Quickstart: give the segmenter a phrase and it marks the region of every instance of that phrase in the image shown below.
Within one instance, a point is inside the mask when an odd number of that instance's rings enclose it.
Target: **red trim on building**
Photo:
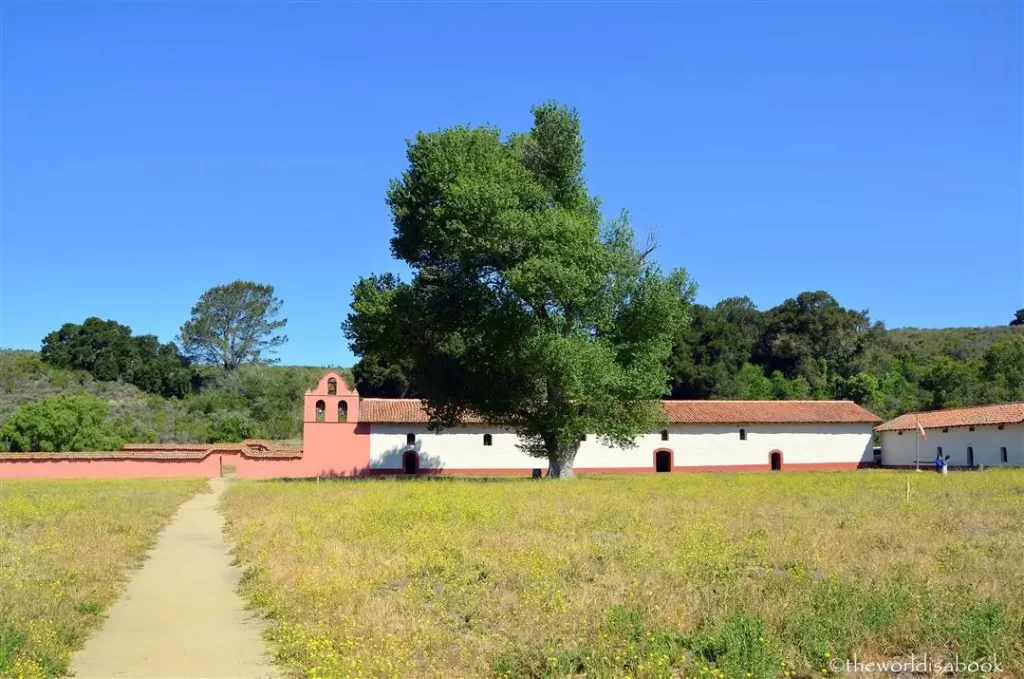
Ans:
[[[530,476],[533,469],[523,468],[420,468],[418,474],[424,476]],[[672,466],[672,472],[730,472],[771,471],[770,462],[766,464],[687,466]],[[835,471],[874,467],[871,463],[848,462],[831,462],[829,463],[790,463],[785,465],[785,469],[791,471]],[[577,467],[573,470],[578,474],[655,474],[655,467]],[[365,471],[367,475],[403,475],[401,468],[372,468]],[[539,468],[546,471],[546,465]]]

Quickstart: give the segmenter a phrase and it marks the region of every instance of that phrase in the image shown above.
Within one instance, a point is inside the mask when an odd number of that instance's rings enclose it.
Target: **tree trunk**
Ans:
[[[548,454],[549,465],[548,478],[569,479],[574,478],[575,474],[573,466],[579,447],[579,443],[571,446],[559,446],[555,451]]]

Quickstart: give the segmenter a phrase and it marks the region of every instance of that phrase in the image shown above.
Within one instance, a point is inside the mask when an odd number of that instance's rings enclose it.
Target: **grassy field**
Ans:
[[[882,659],[922,653],[975,660],[995,653],[1010,677],[1024,675],[1024,469],[949,474],[872,471],[849,473],[709,474],[580,478],[571,482],[444,479],[237,483],[224,498],[230,533],[244,569],[243,596],[273,621],[270,632],[281,664],[307,677],[433,676],[770,677],[833,675],[828,666],[837,658]]]
[[[71,652],[81,645],[85,635],[101,623],[104,610],[117,598],[130,567],[140,564],[144,552],[152,545],[159,530],[185,499],[205,486],[205,480],[32,481],[6,480],[0,482],[0,676],[29,677],[57,677],[66,675]]]

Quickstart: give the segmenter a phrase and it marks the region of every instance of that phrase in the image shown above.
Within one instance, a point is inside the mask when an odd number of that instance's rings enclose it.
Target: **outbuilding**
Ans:
[[[880,425],[875,430],[881,437],[882,465],[889,467],[914,467],[931,465],[937,456],[948,457],[947,464],[952,467],[1005,466],[1024,466],[1024,403],[1012,403],[904,414]]]

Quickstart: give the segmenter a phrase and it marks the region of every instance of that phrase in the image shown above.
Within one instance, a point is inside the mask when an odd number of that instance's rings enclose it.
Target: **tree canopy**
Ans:
[[[133,336],[131,328],[111,320],[90,317],[81,324],[66,323],[58,330],[51,332],[42,340],[41,355],[43,360],[59,368],[85,371],[98,380],[128,382],[147,392],[168,396],[181,397],[193,387],[194,374],[185,358],[180,355],[174,343],[161,344],[155,335]]]
[[[269,363],[277,361],[269,355],[286,342],[288,337],[275,333],[286,325],[287,319],[277,318],[284,303],[274,295],[274,286],[246,281],[236,281],[226,285],[216,286],[206,291],[192,309],[192,317],[181,326],[180,341],[186,354],[197,362],[221,365],[226,370],[231,371],[246,363]]]
[[[728,298],[713,306],[693,305],[690,324],[676,328],[673,350],[667,364],[671,380],[671,399],[852,399],[885,419],[905,412],[1024,400],[1024,327],[929,329],[905,328],[890,330],[870,319],[868,312],[846,309],[824,291],[804,292],[763,312],[747,297]],[[367,396],[419,395],[419,386],[407,363],[394,363],[374,354],[368,374],[389,375],[405,392],[387,392],[381,383],[367,379],[359,383],[360,393]],[[354,370],[358,375],[371,358],[364,355]]]
[[[412,268],[413,278],[408,284],[389,274],[362,279],[354,286],[352,311],[343,326],[354,350],[382,366],[398,366],[425,398],[433,427],[455,426],[469,412],[516,429],[530,454],[548,459],[550,475],[569,478],[582,437],[591,433],[612,444],[625,445],[654,426],[662,415],[654,402],[666,393],[673,334],[688,322],[694,287],[683,269],[664,275],[645,251],[637,247],[625,213],[610,221],[602,220],[598,200],[588,193],[583,176],[583,145],[577,113],[552,102],[533,108],[534,124],[528,132],[505,137],[494,127],[457,127],[418,135],[408,146],[408,169],[389,186],[388,201],[394,220],[393,254]]]
[[[749,298],[729,298],[712,307],[695,306],[692,325],[679,331],[670,365],[673,378],[673,398],[766,399],[852,399],[885,419],[909,411],[1024,400],[1024,333],[1012,328],[927,330],[905,329],[887,331],[881,323],[871,321],[867,311],[847,310],[825,291],[804,292],[766,311],[758,311]]]

